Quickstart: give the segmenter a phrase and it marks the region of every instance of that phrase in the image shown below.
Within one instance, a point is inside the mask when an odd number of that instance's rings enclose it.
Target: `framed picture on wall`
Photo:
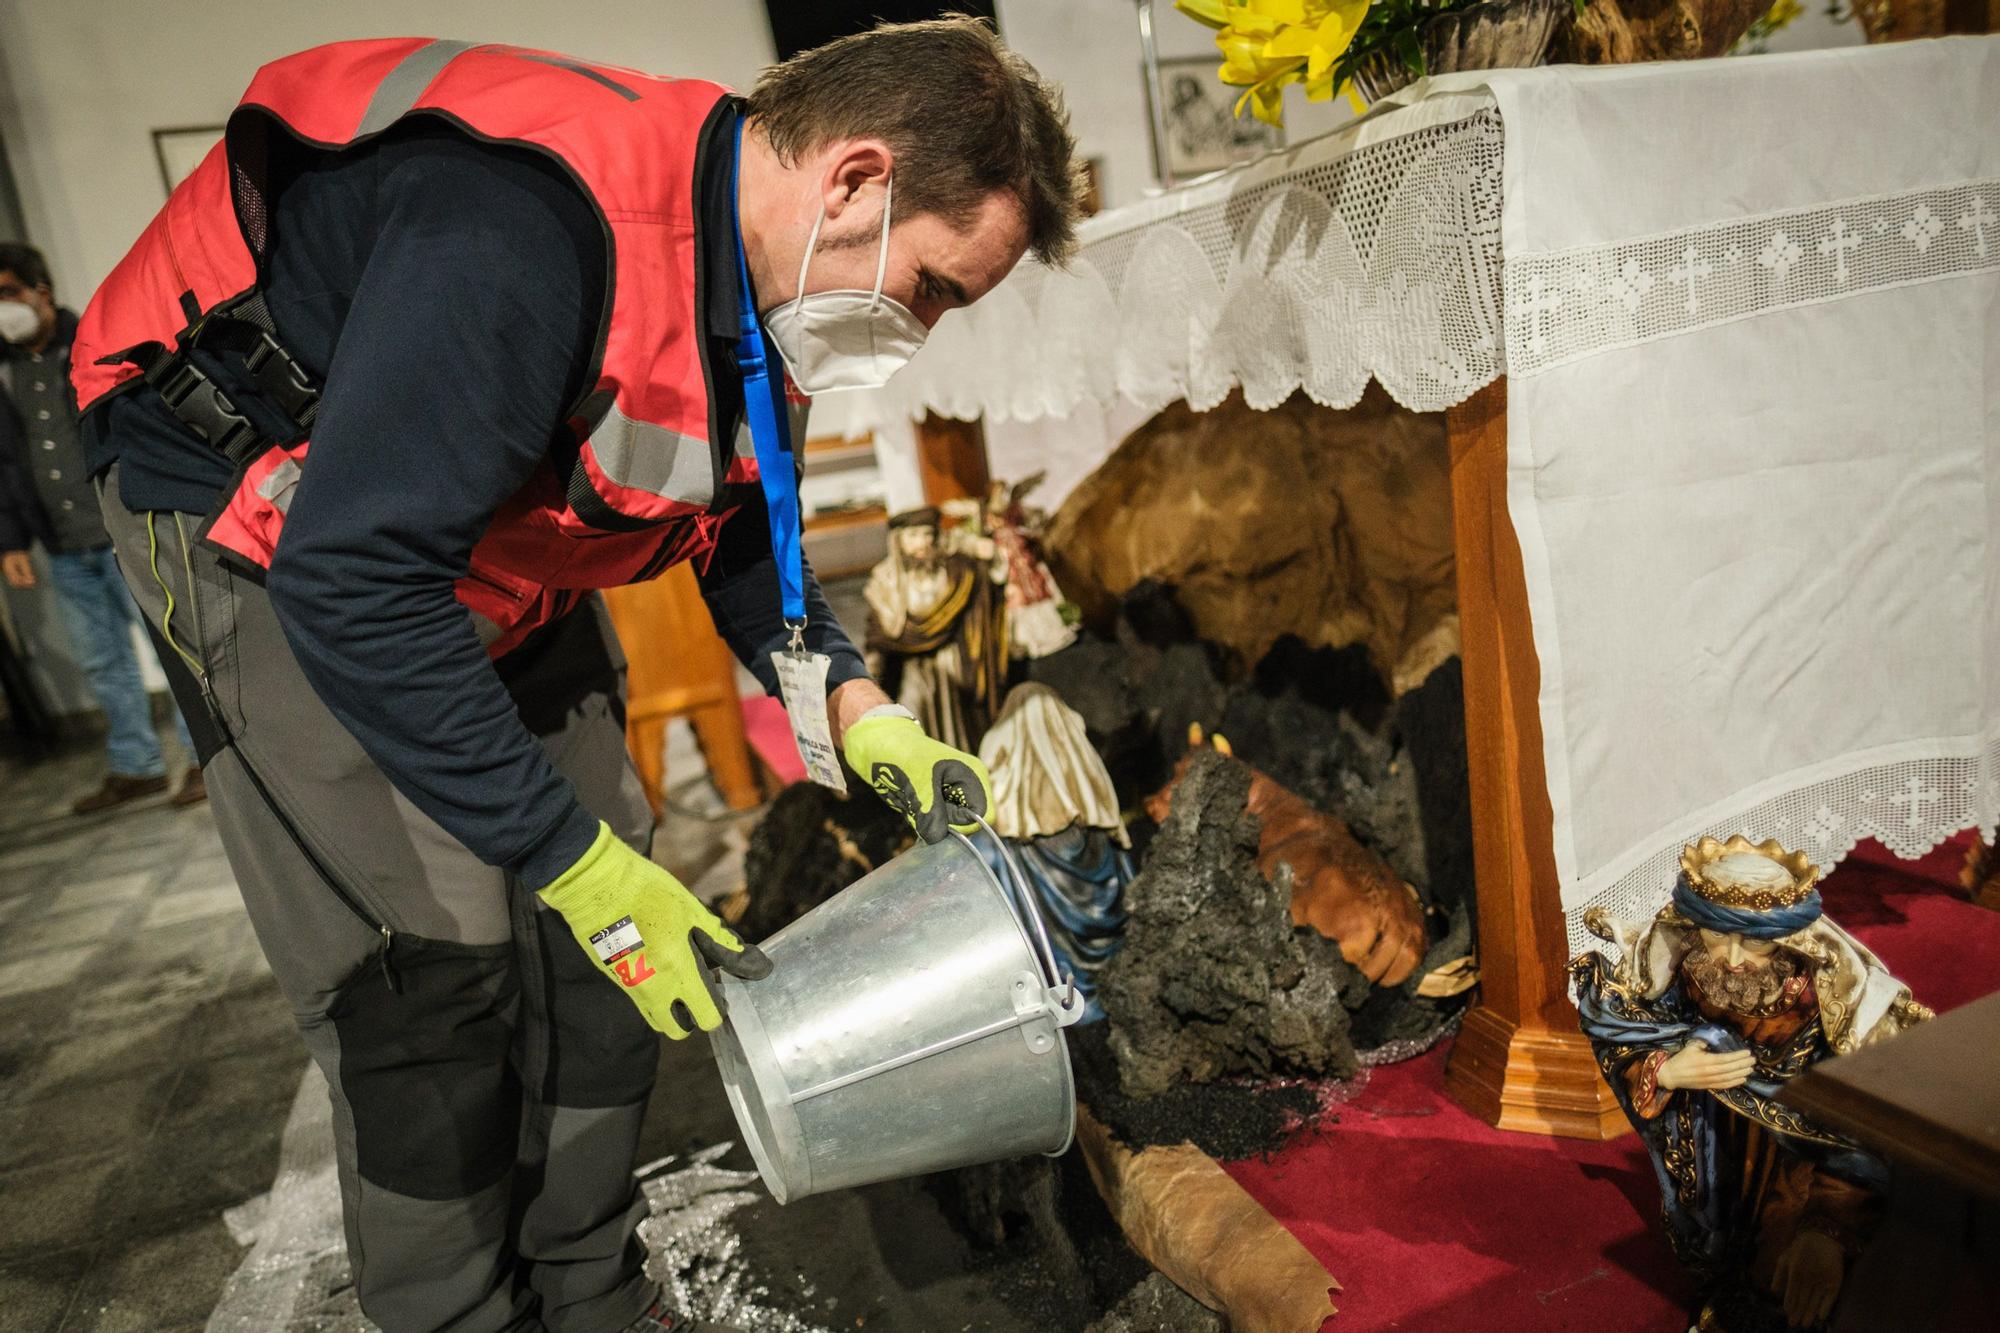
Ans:
[[[1217,60],[1212,56],[1163,58],[1159,62],[1159,81],[1165,111],[1159,122],[1164,128],[1165,144],[1154,143],[1155,175],[1164,181],[1168,169],[1177,182],[1220,169],[1284,146],[1283,130],[1246,116],[1239,120],[1231,111],[1240,90],[1223,85],[1216,76]],[[1143,74],[1150,120],[1152,87]]]
[[[153,144],[164,187],[168,195],[194,170],[224,133],[222,125],[207,125],[156,129],[152,131]]]

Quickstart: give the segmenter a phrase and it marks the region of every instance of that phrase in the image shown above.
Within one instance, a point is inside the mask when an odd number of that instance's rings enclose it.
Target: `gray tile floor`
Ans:
[[[12,1333],[199,1329],[242,1254],[220,1221],[222,1211],[270,1188],[281,1130],[306,1062],[296,1029],[258,949],[206,806],[175,810],[161,797],[87,820],[69,815],[70,800],[96,785],[102,754],[94,743],[78,743],[40,764],[0,758],[0,1328]],[[669,768],[672,806],[660,829],[655,854],[687,881],[714,895],[734,890],[747,818],[723,811],[685,727],[670,729]]]
[[[102,765],[97,747],[85,743],[40,764],[0,761],[0,1325],[10,1330],[172,1330],[201,1327],[219,1289],[242,1255],[221,1224],[220,1210],[267,1189],[277,1160],[278,1134],[306,1058],[251,934],[206,807],[178,810],[158,799],[85,820],[68,815],[69,801],[94,785]]]

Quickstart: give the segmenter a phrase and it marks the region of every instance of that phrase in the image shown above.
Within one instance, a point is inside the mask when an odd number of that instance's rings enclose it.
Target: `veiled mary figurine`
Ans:
[[[1624,923],[1595,908],[1585,917],[1589,930],[1623,950],[1618,964],[1592,950],[1571,962],[1582,1024],[1610,1086],[1648,1148],[1661,1184],[1666,1228],[1676,1253],[1703,1282],[1697,1327],[1743,1333],[1821,1326],[1834,1308],[1845,1271],[1879,1214],[1879,1193],[1888,1181],[1883,1163],[1773,1100],[1780,1086],[1821,1059],[1855,1050],[1932,1016],[1867,948],[1822,915],[1817,868],[1772,840],[1755,846],[1739,834],[1724,844],[1708,837],[1684,850],[1672,900],[1649,924]]]

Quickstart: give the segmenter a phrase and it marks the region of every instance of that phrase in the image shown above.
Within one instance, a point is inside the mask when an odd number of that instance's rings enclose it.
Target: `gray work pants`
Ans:
[[[104,515],[126,579],[148,620],[199,662],[227,743],[204,764],[214,817],[260,943],[331,1091],[346,1239],[360,1306],[385,1332],[535,1330],[594,1333],[623,1328],[652,1298],[634,1228],[645,1210],[632,1176],[641,1117],[657,1065],[657,1039],[631,1003],[598,973],[558,916],[509,876],[479,861],[394,789],[304,680],[262,589],[198,545],[183,555],[195,521],[156,515],[157,560],[149,556],[147,521],[118,502],[115,468],[103,487]],[[542,744],[588,808],[640,851],[649,848],[653,818],[623,746],[622,703],[600,691],[581,697]],[[573,632],[611,634],[600,604],[575,611]]]

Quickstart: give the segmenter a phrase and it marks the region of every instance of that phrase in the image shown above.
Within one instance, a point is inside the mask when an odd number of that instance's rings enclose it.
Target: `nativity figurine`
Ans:
[[[1776,1099],[1784,1084],[1822,1060],[1874,1043],[1932,1016],[1866,947],[1823,915],[1817,867],[1771,840],[1755,846],[1740,834],[1723,843],[1708,837],[1685,849],[1671,901],[1649,923],[1622,922],[1591,908],[1585,925],[1622,952],[1616,963],[1593,949],[1570,965],[1582,1026],[1611,1089],[1646,1146],[1658,1176],[1668,1240],[1702,1285],[1696,1329],[1748,1333],[1824,1327],[1836,1305],[1847,1268],[1879,1217],[1888,1172],[1880,1160],[1805,1119]]]
[[[1005,602],[1010,646],[1015,657],[1031,659],[1052,655],[1076,642],[1073,606],[1065,616],[1066,603],[1040,548],[1048,516],[1025,503],[1025,497],[1042,482],[1044,474],[1039,472],[1013,485],[997,480],[990,484],[985,512],[986,529],[1006,562]]]
[[[1007,615],[1005,600],[1006,557],[982,530],[978,501],[951,501],[942,506],[898,513],[889,521],[889,553],[870,573],[864,592],[870,611],[866,645],[882,667],[876,673],[932,736],[963,750],[973,750],[1000,703],[1008,666]]]
[[[1014,688],[980,746],[979,756],[992,777],[994,830],[1009,843],[1039,903],[1060,965],[1073,976],[1087,1002],[1083,1022],[1101,1021],[1104,1013],[1096,997],[1099,973],[1123,944],[1127,920],[1123,895],[1134,873],[1127,835],[1109,772],[1087,737],[1084,720],[1049,686],[1029,683]]]

